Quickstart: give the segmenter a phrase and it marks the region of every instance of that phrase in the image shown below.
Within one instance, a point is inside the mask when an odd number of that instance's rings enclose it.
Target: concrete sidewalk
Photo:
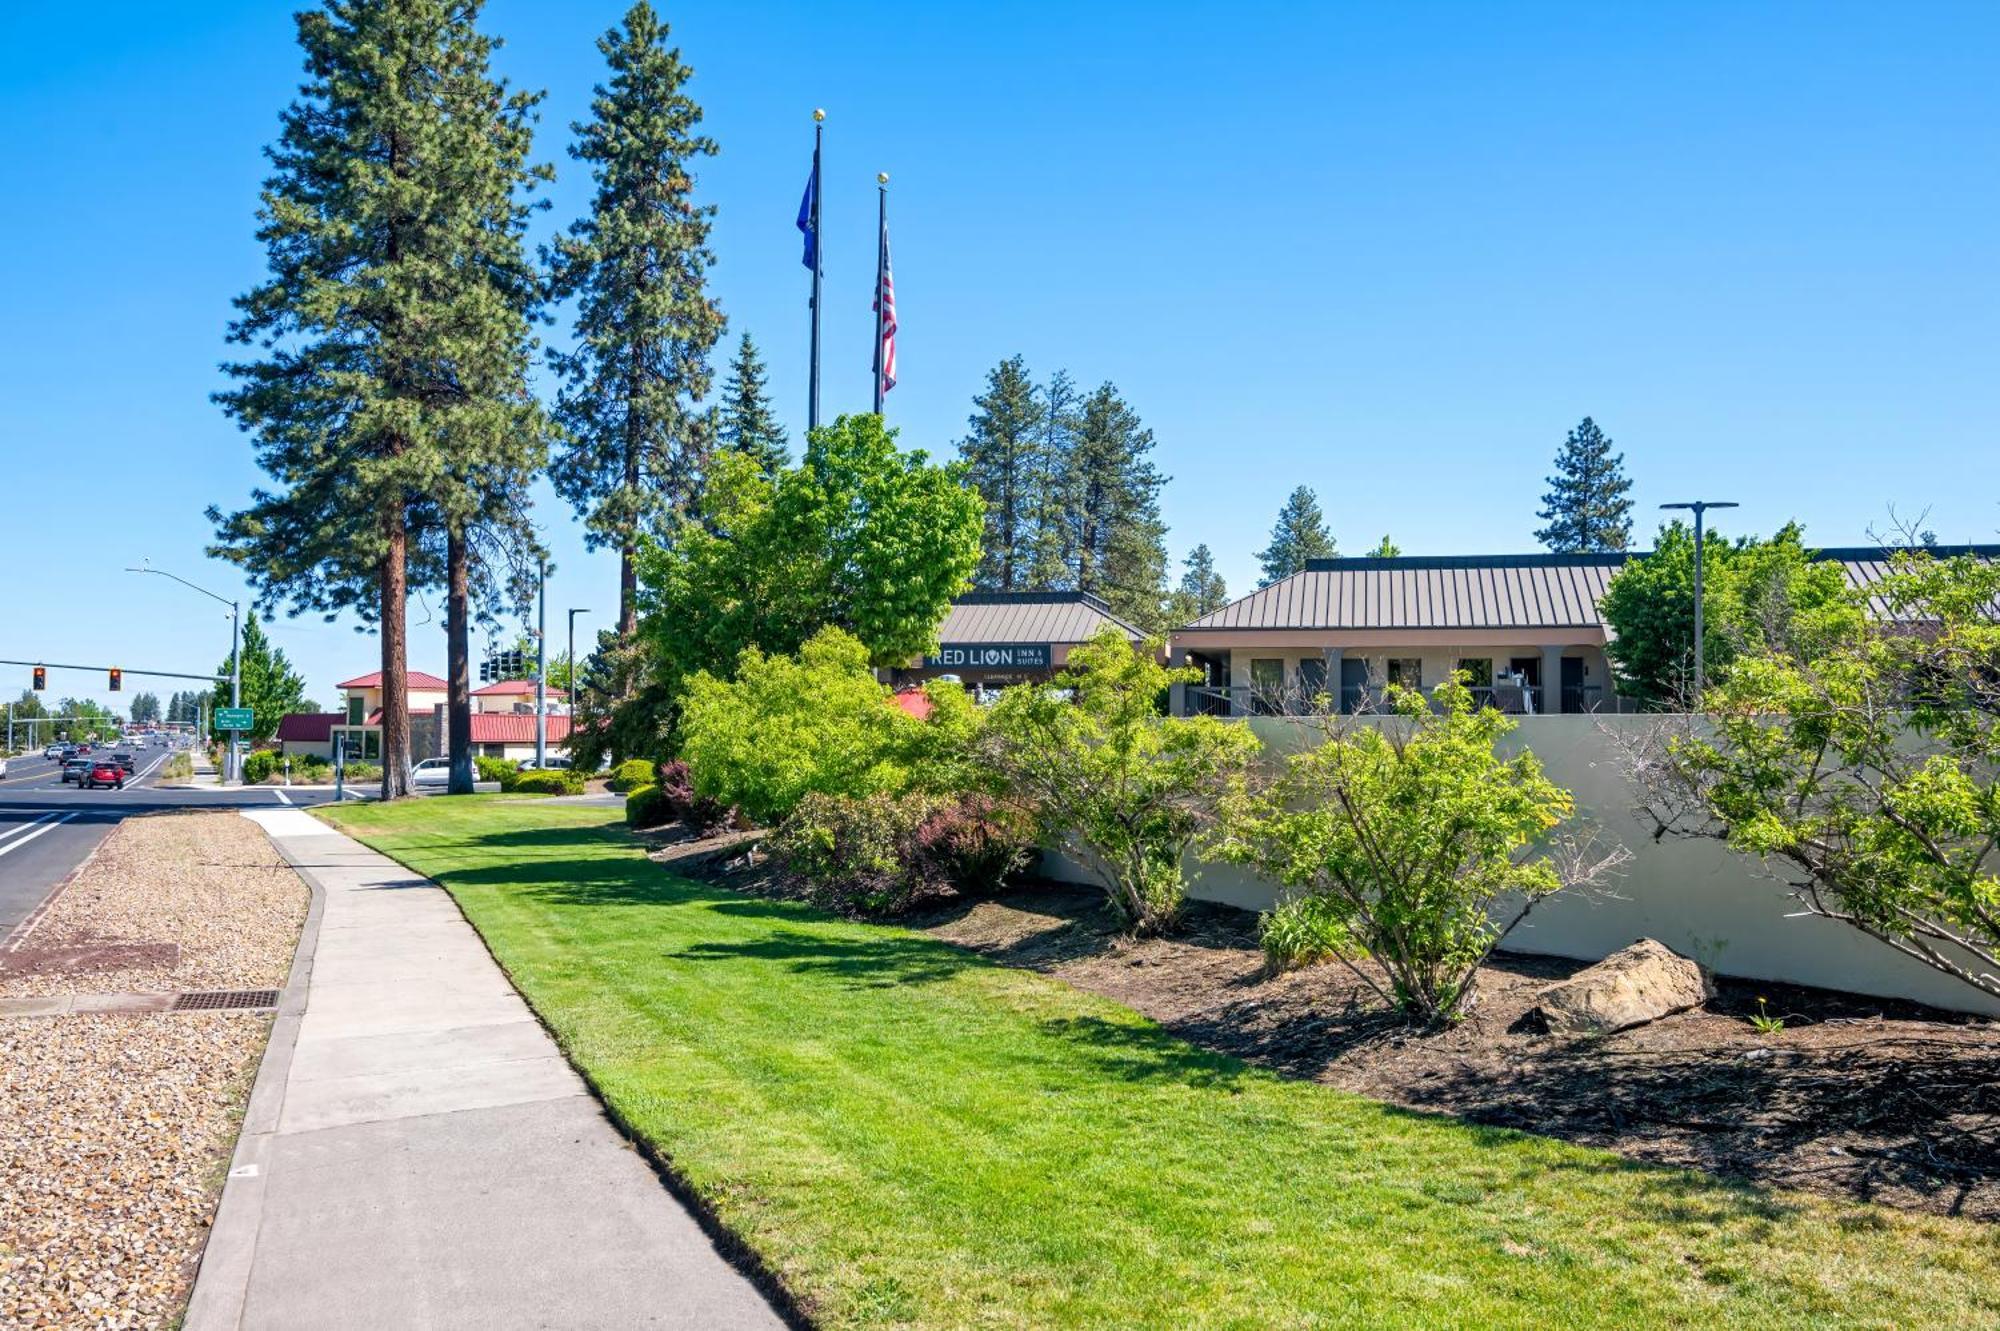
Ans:
[[[185,1324],[190,1331],[224,1328],[667,1327],[724,1330],[785,1325],[754,1286],[720,1256],[704,1232],[609,1122],[443,889],[294,809],[246,810],[315,889],[314,905],[249,1108]]]

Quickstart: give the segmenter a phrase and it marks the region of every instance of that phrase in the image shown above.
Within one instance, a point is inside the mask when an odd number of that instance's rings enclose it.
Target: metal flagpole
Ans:
[[[875,313],[873,369],[874,373],[873,410],[879,417],[883,412],[884,391],[883,382],[883,339],[884,329],[883,286],[886,251],[886,184],[889,176],[881,172],[878,176],[878,257],[875,290]]]
[[[808,429],[818,429],[820,415],[820,396],[821,296],[823,263],[821,213],[823,189],[822,157],[824,109],[814,109],[815,141],[811,217],[813,256],[810,305],[811,315]]]

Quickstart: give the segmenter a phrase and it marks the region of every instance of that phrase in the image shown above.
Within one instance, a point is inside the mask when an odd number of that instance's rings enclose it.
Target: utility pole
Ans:
[[[542,557],[538,564],[539,576],[538,599],[536,711],[535,736],[535,756],[537,770],[546,769],[546,695],[547,673],[546,612],[546,558]]]
[[[572,608],[567,611],[568,623],[567,665],[568,673],[567,702],[574,717],[578,691],[578,670],[575,658],[574,639],[575,619],[577,615],[592,613],[589,608]]]
[[[232,708],[240,708],[240,602],[222,596],[176,575],[147,565],[137,568],[127,568],[127,572],[153,574],[166,577],[230,607],[232,615],[232,642],[230,676]],[[240,781],[240,765],[239,754],[240,732],[231,730],[224,780],[227,785]]]
[[[1692,710],[1701,709],[1705,688],[1703,581],[1705,534],[1704,517],[1707,510],[1740,507],[1735,501],[1691,501],[1659,505],[1662,510],[1690,510],[1694,513],[1693,612],[1694,658],[1693,662],[1694,684]]]

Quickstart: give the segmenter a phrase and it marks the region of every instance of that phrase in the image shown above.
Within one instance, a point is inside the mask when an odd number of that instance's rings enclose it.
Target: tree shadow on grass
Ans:
[[[669,954],[670,959],[702,962],[747,960],[782,965],[789,973],[829,977],[852,989],[882,989],[947,980],[983,964],[963,952],[920,938],[884,935],[861,940],[781,927],[757,939],[737,942],[703,942]]]

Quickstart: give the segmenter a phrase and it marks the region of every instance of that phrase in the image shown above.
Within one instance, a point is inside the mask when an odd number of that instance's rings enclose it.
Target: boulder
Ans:
[[[1701,966],[1653,939],[1642,939],[1565,980],[1545,987],[1538,993],[1535,1013],[1544,1029],[1556,1034],[1603,1035],[1635,1026],[1700,1005],[1715,992]]]

